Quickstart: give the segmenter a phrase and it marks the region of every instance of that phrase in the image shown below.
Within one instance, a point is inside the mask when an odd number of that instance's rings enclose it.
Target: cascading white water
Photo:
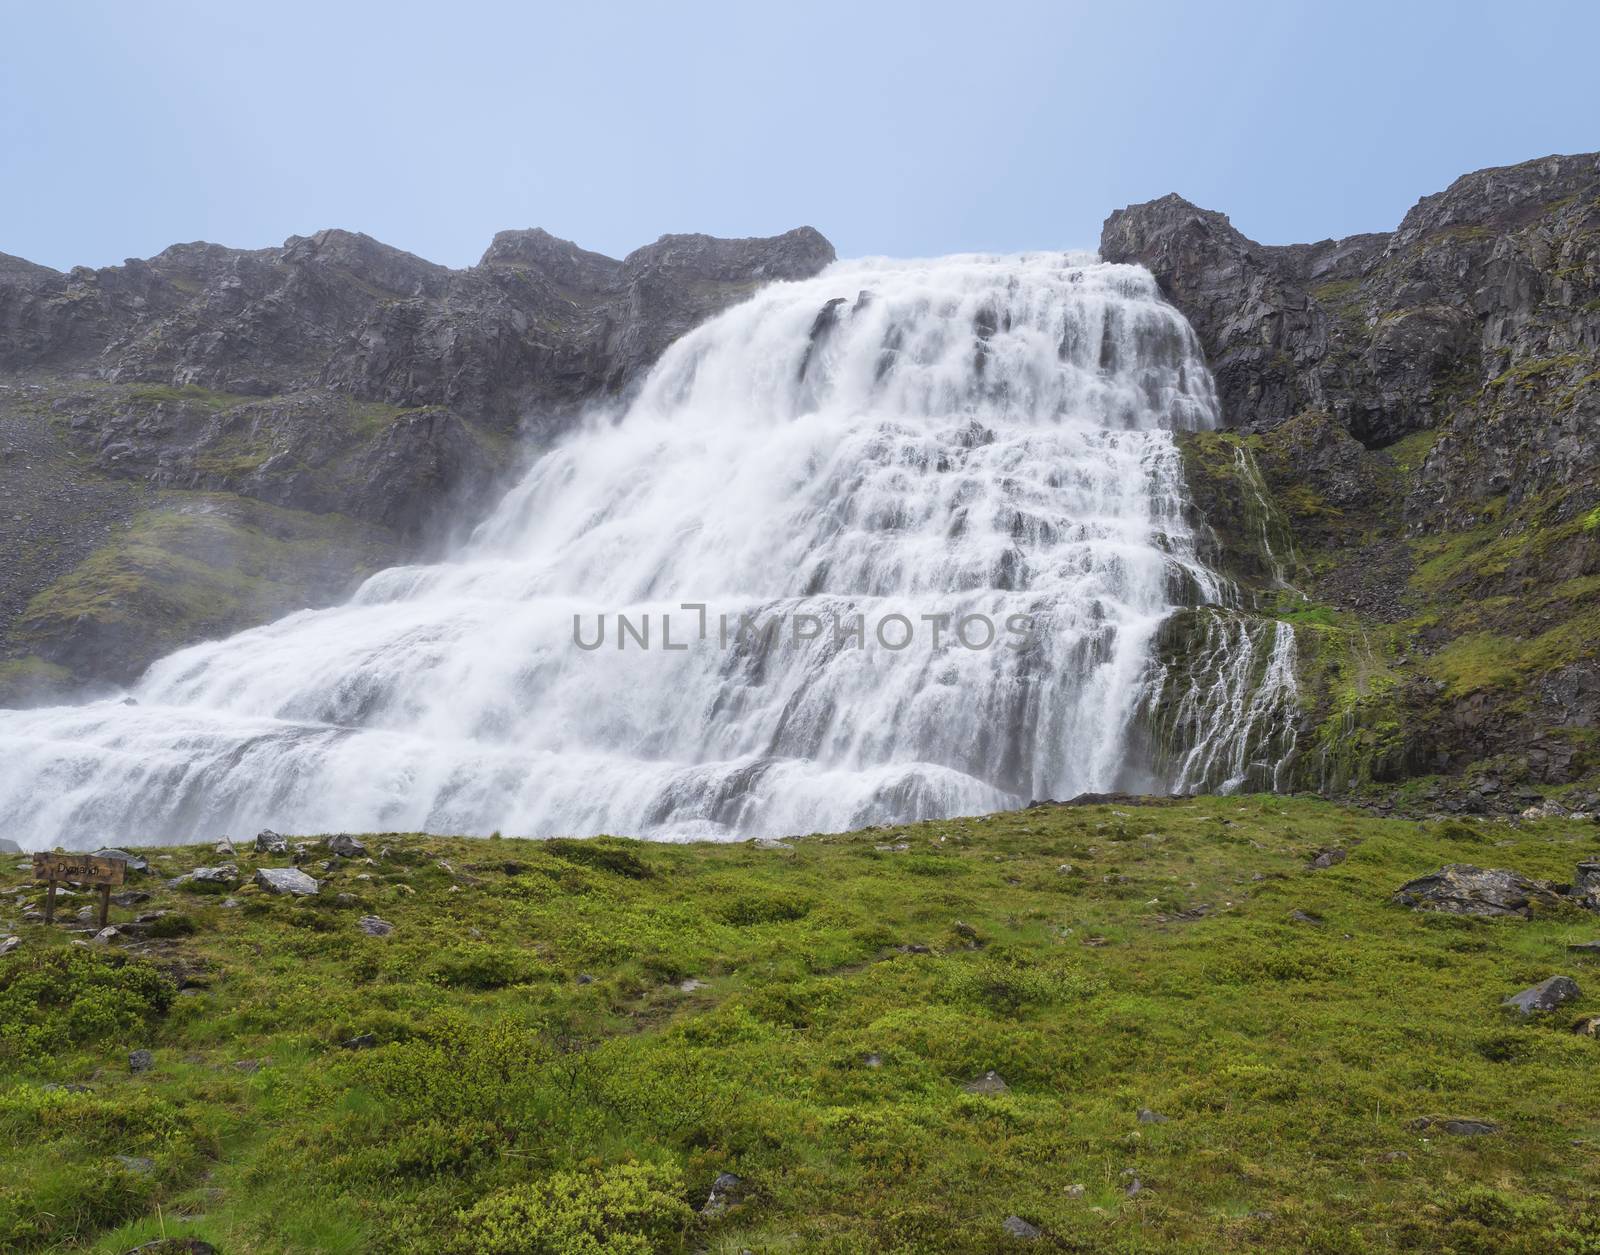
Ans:
[[[665,838],[842,829],[871,822],[974,812],[1118,786],[1149,771],[1129,758],[1129,729],[1159,627],[1177,605],[1227,601],[1227,588],[1194,554],[1173,428],[1214,426],[1217,403],[1193,333],[1142,269],[1063,254],[840,263],[811,281],[772,286],[673,345],[624,415],[599,417],[541,458],[453,562],[380,572],[344,607],[298,614],[158,661],[122,702],[0,714],[0,830],[33,844],[185,839],[232,831],[414,830],[535,834],[618,832]],[[722,648],[717,617],[760,624],[788,615],[771,647],[737,634]],[[966,648],[947,627],[976,613],[1003,627],[992,648]],[[916,629],[907,648],[887,649],[872,627],[899,613]],[[617,617],[654,626],[649,649],[618,633]],[[1033,640],[1021,649],[1002,625],[1026,615]],[[686,602],[706,604],[711,629],[702,641]],[[606,625],[602,649],[574,643],[575,620],[584,639]],[[936,648],[928,616],[950,616]],[[862,645],[847,632],[857,615],[866,623]]]

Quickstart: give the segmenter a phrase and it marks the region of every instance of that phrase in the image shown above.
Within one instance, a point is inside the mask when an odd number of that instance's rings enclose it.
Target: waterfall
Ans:
[[[981,811],[1141,783],[1236,785],[1282,700],[1255,701],[1246,679],[1262,672],[1260,631],[1217,643],[1236,682],[1192,695],[1188,755],[1164,766],[1141,761],[1130,729],[1150,688],[1154,637],[1178,607],[1230,604],[1231,589],[1196,556],[1173,429],[1214,427],[1217,402],[1195,335],[1143,270],[1077,254],[840,262],[813,280],[773,285],[674,344],[623,413],[597,415],[539,459],[452,561],[379,572],[343,607],[300,613],[157,661],[122,701],[0,713],[0,830],[35,845],[199,838],[269,826],[291,832],[406,830],[544,835],[610,832],[675,839],[821,830]],[[1284,628],[1264,657],[1292,682],[1292,633]]]

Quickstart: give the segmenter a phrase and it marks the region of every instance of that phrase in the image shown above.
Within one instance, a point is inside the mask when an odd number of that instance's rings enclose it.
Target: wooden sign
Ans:
[[[33,858],[33,874],[36,882],[48,882],[49,887],[45,905],[45,923],[53,922],[57,884],[63,882],[100,886],[99,927],[103,929],[107,923],[111,886],[124,884],[128,864],[124,859],[100,855],[82,854],[34,853]]]

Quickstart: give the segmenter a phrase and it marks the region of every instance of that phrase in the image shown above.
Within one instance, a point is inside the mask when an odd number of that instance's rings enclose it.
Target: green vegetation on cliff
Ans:
[[[315,898],[275,897],[249,885],[252,869],[289,860],[240,850],[241,888],[198,893],[167,878],[224,858],[195,847],[159,851],[126,888],[152,895],[112,914],[129,932],[83,948],[62,924],[22,923],[17,950],[0,961],[0,1247],[118,1253],[163,1234],[199,1236],[226,1253],[341,1252],[1396,1251],[1594,1252],[1600,1249],[1600,1127],[1592,1097],[1600,1044],[1569,1025],[1600,1010],[1595,962],[1566,948],[1600,936],[1600,916],[1571,905],[1493,920],[1413,912],[1389,902],[1400,883],[1453,861],[1562,881],[1597,848],[1594,824],[1382,821],[1309,800],[1256,797],[1060,808],[794,840],[785,847],[367,837],[370,862],[311,846],[301,867],[324,882]],[[1501,999],[1553,974],[1573,975],[1584,993],[1551,1018],[1508,1020]],[[1,865],[10,919],[39,896],[9,859]],[[1490,1122],[1481,1137],[1419,1126],[1430,1116]],[[1011,1216],[1040,1231],[1033,1241],[1007,1233]],[[362,917],[379,916],[393,932],[367,936]]]

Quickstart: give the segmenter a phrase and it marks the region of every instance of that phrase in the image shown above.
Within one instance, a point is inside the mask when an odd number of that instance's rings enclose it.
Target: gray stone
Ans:
[[[318,893],[320,888],[319,882],[306,873],[295,868],[258,868],[253,881],[268,893],[277,895],[312,896]]]
[[[347,834],[337,834],[328,838],[325,843],[326,847],[331,853],[341,857],[351,858],[365,856],[367,852],[367,847],[354,837]]]
[[[1502,869],[1483,869],[1467,864],[1448,864],[1438,872],[1406,882],[1394,895],[1394,902],[1415,909],[1476,916],[1530,916],[1534,906],[1551,907],[1558,905],[1561,898],[1547,885],[1533,881],[1513,871]]]
[[[989,1070],[978,1077],[966,1083],[963,1088],[966,1092],[987,1095],[995,1095],[1009,1092],[1009,1086],[997,1072]]]
[[[1485,1136],[1498,1132],[1499,1126],[1494,1122],[1480,1119],[1457,1117],[1423,1116],[1412,1122],[1410,1127],[1415,1131],[1428,1133],[1441,1132],[1456,1136]]]
[[[19,937],[12,935],[0,940],[0,957],[8,955],[17,949],[21,943]]]
[[[278,856],[286,856],[289,852],[289,842],[285,837],[269,829],[261,831],[255,839],[254,848],[257,853]]]
[[[1502,1006],[1507,1010],[1523,1017],[1529,1017],[1554,1011],[1565,1003],[1580,996],[1580,989],[1570,977],[1558,975],[1550,978],[1503,1001]]]
[[[115,941],[120,935],[119,929],[114,926],[108,926],[97,931],[91,939],[93,943],[104,945]]]
[[[1577,866],[1571,894],[1580,904],[1592,910],[1600,910],[1600,859],[1580,862]]]
[[[1144,1124],[1162,1124],[1168,1122],[1168,1117],[1147,1108],[1138,1110],[1137,1117],[1138,1122]]]
[[[701,1210],[701,1215],[708,1218],[714,1218],[725,1213],[732,1207],[744,1201],[746,1184],[742,1178],[730,1172],[723,1172],[716,1177],[710,1190],[706,1201]]]
[[[1084,1197],[1086,1193],[1086,1187],[1080,1183],[1073,1183],[1065,1188],[1064,1193],[1070,1199],[1076,1200]]]
[[[371,915],[361,916],[357,923],[358,928],[365,934],[372,937],[386,937],[394,931],[394,925],[379,917]]]
[[[1014,1238],[1025,1241],[1034,1241],[1042,1237],[1042,1232],[1039,1228],[1018,1216],[1012,1214],[1003,1221],[1002,1228],[1007,1234]]]
[[[1593,957],[1600,957],[1600,940],[1593,940],[1568,945],[1567,950],[1571,953]]]
[[[231,863],[209,867],[198,867],[170,882],[173,887],[190,884],[230,888],[238,885],[242,879],[237,865]]]
[[[126,871],[132,873],[142,873],[150,870],[147,860],[134,855],[127,851],[119,848],[103,848],[92,852],[97,856],[121,859],[126,865]]]
[[[153,1173],[155,1169],[155,1162],[148,1157],[123,1155],[119,1154],[114,1156],[116,1160],[126,1171],[138,1175],[148,1175]]]
[[[128,1059],[130,1073],[138,1074],[148,1072],[154,1067],[153,1053],[147,1049],[137,1049],[130,1052]]]
[[[374,1048],[377,1043],[375,1035],[370,1033],[365,1033],[346,1040],[340,1043],[342,1049],[351,1050],[362,1050]]]

